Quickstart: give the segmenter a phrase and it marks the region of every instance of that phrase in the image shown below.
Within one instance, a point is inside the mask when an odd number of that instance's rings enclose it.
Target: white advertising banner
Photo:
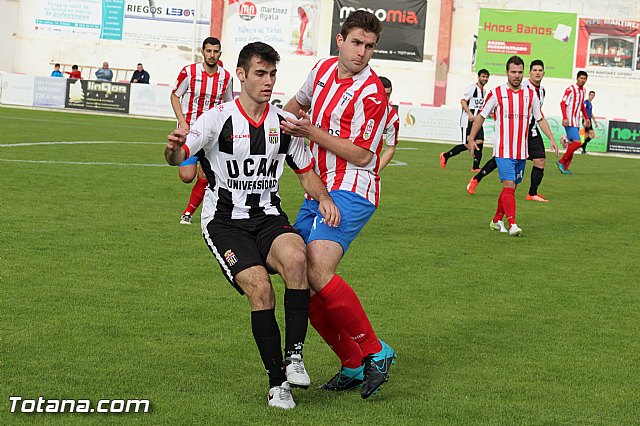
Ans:
[[[0,102],[4,104],[29,106],[33,106],[34,94],[34,76],[18,74],[7,73],[1,72],[2,84],[2,88]]]
[[[237,51],[250,42],[259,41],[269,44],[277,50],[280,54],[315,55],[317,50],[317,39],[319,19],[320,0],[254,0],[250,1],[230,0],[225,27],[224,41],[233,43]]]
[[[443,141],[461,142],[462,138],[460,123],[460,109],[455,109],[432,107],[419,107],[400,105],[399,110],[400,121],[399,138],[404,139],[430,140]]]
[[[129,111],[130,114],[150,117],[175,117],[170,103],[171,86],[165,86],[142,84],[131,84]]]

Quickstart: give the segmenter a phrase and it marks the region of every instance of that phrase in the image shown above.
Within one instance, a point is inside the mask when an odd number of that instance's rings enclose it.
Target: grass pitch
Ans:
[[[198,225],[184,226],[177,224],[192,187],[179,182],[176,169],[164,165],[163,145],[173,122],[0,108],[3,125],[0,153],[1,204],[0,267],[0,424],[349,424],[636,424],[640,419],[640,263],[638,182],[640,178],[640,162],[632,159],[577,155],[571,167],[575,176],[561,176],[550,160],[540,191],[552,202],[545,204],[524,201],[531,165],[516,196],[518,224],[525,230],[521,239],[488,231],[500,189],[496,172],[484,180],[473,197],[465,192],[471,161],[465,153],[450,160],[446,170],[439,169],[438,154],[446,145],[402,142],[395,158],[407,165],[390,167],[383,172],[381,206],[341,263],[339,272],[357,291],[378,335],[394,347],[399,359],[381,393],[364,402],[357,392],[334,394],[315,389],[295,390],[296,410],[285,412],[266,407],[267,381],[250,330],[249,306],[224,279],[202,239]],[[32,399],[150,399],[153,410],[146,414],[10,414],[9,395]],[[304,358],[315,386],[336,373],[339,361],[310,327]],[[293,173],[287,170],[281,187],[284,206],[293,221],[303,194]],[[274,278],[282,327],[282,281]],[[110,142],[97,144],[42,144],[42,142],[80,142]]]

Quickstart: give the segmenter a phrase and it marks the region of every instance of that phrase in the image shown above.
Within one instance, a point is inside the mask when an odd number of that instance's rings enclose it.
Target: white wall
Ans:
[[[165,46],[123,43],[118,41],[62,40],[48,40],[30,31],[33,1],[0,0],[1,11],[0,20],[0,70],[15,72],[26,72],[37,75],[49,75],[52,62],[73,63],[98,66],[106,59],[112,67],[133,68],[141,61],[150,73],[152,83],[172,84],[182,66],[193,61],[190,46]],[[598,0],[569,0],[559,3],[554,0],[460,0],[454,2],[453,26],[446,106],[458,109],[460,97],[465,86],[477,78],[471,68],[473,40],[477,30],[480,7],[571,12],[584,17],[604,17],[640,20],[640,3],[636,0],[618,0],[614,2],[602,2]],[[427,7],[427,21],[424,53],[425,59],[422,63],[375,60],[371,62],[378,74],[388,76],[394,83],[393,102],[408,102],[414,105],[432,104],[433,98],[440,13],[440,0],[430,0]],[[640,84],[632,80],[615,80],[592,76],[586,87],[597,92],[593,111],[599,116],[624,118],[640,122],[640,110],[635,106],[640,99]],[[277,92],[285,93],[285,98],[294,94],[301,85],[310,69],[320,58],[328,55],[330,39],[336,35],[331,33],[333,0],[322,0],[320,11],[320,27],[318,57],[283,55],[278,74]],[[573,81],[568,79],[545,79],[544,84],[548,90],[546,115],[557,115],[562,91]],[[226,43],[223,31],[222,43],[223,53],[222,58],[227,68],[232,70],[235,66],[237,51]],[[491,76],[489,88],[505,82],[504,76]],[[236,79],[234,87],[240,88]]]

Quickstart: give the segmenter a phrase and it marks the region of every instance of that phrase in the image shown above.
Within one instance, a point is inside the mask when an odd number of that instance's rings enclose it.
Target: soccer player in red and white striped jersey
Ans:
[[[380,185],[378,171],[383,132],[387,121],[387,101],[383,85],[369,64],[382,29],[382,23],[373,13],[358,9],[349,15],[336,38],[340,56],[319,61],[296,96],[287,103],[284,109],[297,115],[297,120],[288,118],[280,126],[285,133],[308,138],[316,163],[315,168],[341,212],[341,224],[336,228],[329,227],[321,220],[315,200],[306,199],[300,209],[294,227],[299,230],[306,242],[309,284],[314,293],[310,303],[310,321],[312,325],[340,358],[343,368],[322,388],[330,390],[345,390],[361,385],[361,398],[368,398],[387,380],[389,369],[396,355],[390,346],[378,339],[356,293],[336,272],[337,266],[351,243],[373,214],[379,201]]]
[[[385,148],[380,157],[379,172],[383,170],[389,163],[395,154],[398,141],[399,125],[400,123],[398,114],[395,108],[389,103],[388,108],[387,122],[386,123],[384,133]],[[392,93],[392,83],[387,77],[379,76],[385,90],[387,101],[389,101]]]
[[[233,96],[232,87],[232,78],[229,72],[222,67],[222,63],[219,59],[222,53],[220,41],[214,37],[207,37],[202,44],[203,62],[184,66],[179,74],[170,97],[173,110],[178,122],[178,128],[188,130],[202,114],[217,105],[232,100]],[[191,224],[192,216],[202,202],[207,184],[207,180],[202,170],[198,170],[197,161],[198,157],[194,155],[181,164],[179,170],[179,176],[184,183],[191,183],[197,174],[197,180],[192,189],[189,202],[182,214],[180,224]]]
[[[569,168],[575,152],[581,145],[579,131],[581,120],[580,113],[584,118],[585,126],[590,126],[590,120],[584,104],[585,96],[585,86],[588,76],[585,71],[578,71],[576,83],[566,89],[560,104],[563,117],[562,125],[566,128],[566,136],[569,141],[565,154],[562,157],[556,164],[562,174],[572,174]]]
[[[481,113],[475,120],[472,128],[468,137],[469,149],[472,156],[476,145],[475,138],[485,119],[495,111],[495,119],[496,139],[494,143],[494,154],[503,188],[498,200],[498,205],[496,213],[490,224],[490,229],[502,232],[508,232],[514,236],[522,236],[522,231],[516,223],[516,210],[515,189],[522,179],[528,155],[528,145],[529,127],[532,117],[539,123],[541,129],[550,140],[551,148],[557,153],[558,149],[549,126],[540,109],[540,100],[534,89],[528,86],[521,86],[524,68],[524,62],[519,56],[512,56],[507,62],[506,67],[508,83],[491,90],[486,99]],[[504,225],[503,220],[505,214],[508,221],[509,229]]]

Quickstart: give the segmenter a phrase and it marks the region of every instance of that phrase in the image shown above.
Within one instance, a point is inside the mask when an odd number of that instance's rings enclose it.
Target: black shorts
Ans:
[[[528,140],[528,155],[529,153],[528,159],[531,160],[535,159],[546,158],[545,146],[541,135],[538,134],[537,136],[530,136]]]
[[[245,294],[237,284],[234,277],[241,271],[253,266],[263,266],[271,274],[277,273],[267,265],[267,258],[273,242],[278,236],[287,233],[298,233],[291,225],[285,215],[276,216],[272,215],[268,215],[255,218],[243,219],[211,220],[203,231],[203,236],[207,245],[218,262],[225,277],[240,294]]]
[[[465,128],[461,127],[462,136],[463,144],[467,145],[467,138],[469,135],[472,127],[472,123],[468,123],[470,124],[469,126]],[[475,140],[479,140],[484,141],[484,132],[482,127],[481,127],[476,136]]]
[[[588,127],[586,126],[584,127],[585,133],[589,133],[587,132],[593,131],[593,129],[592,125],[588,126]]]

